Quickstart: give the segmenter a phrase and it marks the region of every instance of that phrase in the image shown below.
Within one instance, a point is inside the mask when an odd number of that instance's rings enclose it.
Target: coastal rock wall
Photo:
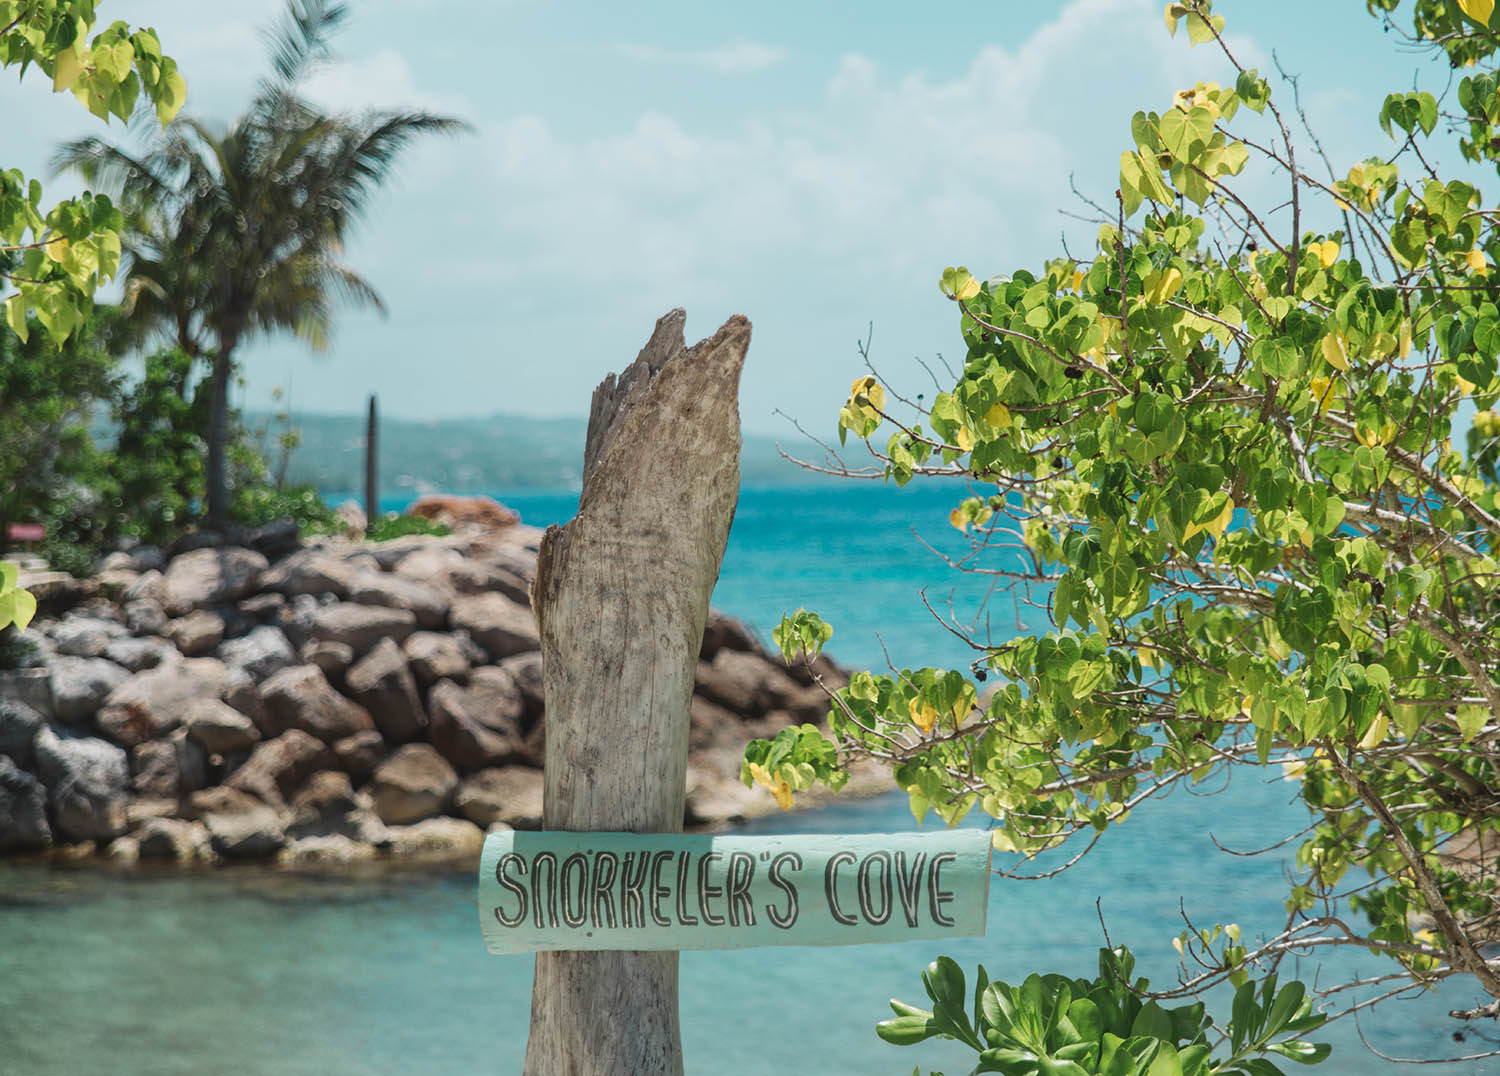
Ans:
[[[0,853],[101,854],[119,862],[272,860],[292,866],[326,866],[385,858],[448,859],[476,852],[486,827],[539,827],[546,728],[537,630],[527,601],[540,531],[515,524],[481,533],[370,544],[325,539],[300,546],[276,526],[241,537],[240,543],[163,551],[148,547],[110,555],[92,580],[47,579],[43,615],[25,634],[38,648],[30,667],[0,672]],[[771,801],[738,781],[740,755],[747,739],[827,716],[827,697],[808,671],[771,658],[743,624],[712,610],[700,652],[692,710],[685,826],[715,827],[764,811]],[[816,669],[830,689],[846,682],[834,663],[821,658]]]

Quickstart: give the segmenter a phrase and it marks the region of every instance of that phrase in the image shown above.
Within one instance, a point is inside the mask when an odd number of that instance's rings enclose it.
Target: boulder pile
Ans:
[[[45,579],[44,612],[24,634],[36,644],[31,666],[0,671],[0,853],[100,854],[118,862],[271,860],[290,866],[338,865],[380,859],[443,860],[472,856],[490,826],[539,827],[546,728],[538,637],[528,598],[541,531],[514,524],[450,537],[416,537],[378,544],[321,539],[303,545],[287,527],[265,527],[226,545],[198,535],[169,551],[146,546],[108,556],[90,581]],[[738,782],[739,759],[746,740],[826,717],[827,697],[807,669],[770,657],[745,625],[712,610],[703,639],[692,708],[686,827],[717,827],[766,810],[771,798]],[[822,658],[816,671],[832,688],[845,682],[834,664]]]

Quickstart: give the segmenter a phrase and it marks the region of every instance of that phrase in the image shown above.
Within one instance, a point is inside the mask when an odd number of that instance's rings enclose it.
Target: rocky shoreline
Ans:
[[[490,827],[537,828],[541,820],[545,720],[538,639],[527,596],[541,530],[517,524],[374,544],[335,538],[302,542],[288,523],[222,539],[194,534],[170,550],[144,546],[107,556],[91,580],[23,570],[23,581],[42,601],[42,614],[23,635],[35,645],[27,667],[0,671],[0,855],[188,865],[258,862],[296,868],[448,862],[472,858]],[[770,795],[739,783],[743,744],[791,724],[824,720],[828,699],[807,670],[769,656],[745,625],[711,610],[703,641],[693,699],[685,828],[717,828],[776,809]],[[820,658],[816,671],[831,688],[846,680],[834,663]]]

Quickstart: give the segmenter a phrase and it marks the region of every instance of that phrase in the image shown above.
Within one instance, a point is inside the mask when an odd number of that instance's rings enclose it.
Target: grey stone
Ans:
[[[712,662],[699,661],[695,681],[695,690],[744,718],[759,716],[769,710],[783,708],[803,696],[802,688],[774,663],[756,653],[723,649],[717,652]]]
[[[430,744],[408,744],[392,754],[376,768],[369,791],[374,803],[375,812],[386,825],[405,825],[442,813],[446,808],[458,783],[457,773]]]
[[[226,623],[222,617],[208,610],[198,609],[178,618],[169,621],[163,632],[185,656],[193,657],[205,655],[216,648],[225,637]]]
[[[306,548],[281,560],[261,578],[261,588],[288,596],[331,593],[341,598],[347,597],[349,585],[357,574],[357,569],[341,558],[318,548]]]
[[[251,747],[261,739],[255,724],[245,715],[223,701],[205,698],[191,701],[182,721],[187,735],[209,755],[224,755],[234,751]]]
[[[281,669],[295,662],[296,656],[284,633],[273,625],[262,625],[252,629],[247,635],[220,644],[217,655],[227,666],[243,668],[257,684],[262,682]]]
[[[454,597],[452,590],[389,573],[362,572],[356,578],[349,591],[349,598],[356,603],[408,610],[414,615],[417,626],[429,629],[443,626],[447,618],[448,608]]]
[[[0,670],[0,700],[8,700],[21,703],[46,717],[53,717],[54,711],[50,669],[44,667]]]
[[[104,657],[133,673],[155,667],[178,656],[176,649],[164,639],[156,636],[115,638],[105,647]]]
[[[126,825],[126,797],[129,775],[125,751],[101,739],[60,735],[49,726],[43,726],[36,735],[35,748],[39,774],[48,791],[48,804],[55,838],[62,841],[108,840],[123,833]]]
[[[220,786],[194,795],[192,803],[193,809],[206,828],[213,850],[228,859],[265,859],[275,855],[286,841],[282,817],[271,807],[240,790]]]
[[[506,766],[482,770],[465,779],[456,792],[454,802],[456,809],[472,822],[486,829],[498,821],[516,829],[539,829],[542,824],[543,794],[543,775],[541,771],[522,766]]]
[[[539,640],[534,617],[530,609],[494,592],[455,598],[450,611],[450,622],[454,627],[465,629],[495,662],[515,654],[539,649]]]
[[[159,570],[165,567],[166,559],[160,547],[153,545],[143,544],[134,547],[128,551],[130,558],[129,567],[133,570],[142,573],[153,570]]]
[[[344,602],[339,602],[319,609],[313,616],[310,631],[311,638],[340,642],[350,646],[357,655],[365,652],[382,638],[389,638],[399,643],[415,630],[416,618],[410,610]]]
[[[467,689],[461,688],[449,681],[441,681],[432,688],[428,701],[430,719],[429,738],[438,751],[462,772],[470,772],[507,762],[520,761],[524,756],[525,731],[521,723],[525,703],[512,678],[500,668],[486,666],[472,671]]]
[[[335,743],[333,749],[339,765],[348,773],[355,784],[362,785],[368,781],[387,752],[385,743],[378,731],[371,729],[358,732]]]
[[[466,820],[448,817],[432,817],[411,825],[389,826],[387,853],[404,860],[450,861],[477,860],[484,840],[484,832],[475,824]]]
[[[270,565],[265,555],[253,550],[235,547],[197,549],[178,556],[169,563],[165,577],[166,599],[164,606],[171,615],[181,615],[202,606],[234,601],[247,595],[253,590],[260,576]]]
[[[346,681],[349,692],[369,712],[377,727],[388,742],[398,744],[415,739],[427,724],[427,717],[401,647],[388,638],[380,641],[347,672]]]
[[[35,762],[33,742],[37,732],[42,726],[45,720],[42,714],[19,700],[0,697],[0,756],[8,757],[23,769],[33,769]]]
[[[208,830],[201,822],[165,817],[158,817],[145,820],[136,832],[140,857],[144,859],[169,859],[184,862],[198,858],[210,840]]]
[[[462,645],[450,635],[436,632],[418,631],[407,638],[402,647],[410,669],[417,682],[426,687],[441,679],[449,679],[461,683],[466,682],[471,663]]]
[[[138,797],[150,799],[175,799],[203,788],[207,782],[207,756],[200,744],[188,738],[186,731],[178,728],[164,739],[139,744],[131,750],[132,788]]]
[[[194,658],[181,660],[136,673],[112,691],[99,712],[96,721],[101,731],[115,741],[130,746],[157,738],[178,726],[189,702],[198,698],[219,698],[225,688],[227,672],[223,663],[211,658]]]
[[[311,665],[297,665],[280,670],[261,685],[260,694],[266,709],[268,727],[274,730],[299,729],[311,733],[329,745],[360,730],[374,727],[370,714],[361,706],[336,692],[321,670]]]
[[[330,834],[297,837],[286,844],[276,856],[278,866],[289,868],[338,868],[374,860],[381,852],[374,845],[340,834]]]
[[[248,760],[225,781],[226,786],[255,795],[265,802],[279,807],[315,772],[333,767],[334,756],[322,742],[302,730],[292,728],[275,739],[263,742],[254,748]]]
[[[510,675],[520,691],[526,706],[525,721],[528,727],[540,719],[544,709],[544,674],[542,657],[539,651],[513,656],[500,662],[498,666]]]
[[[309,640],[301,649],[299,656],[302,663],[316,665],[331,679],[342,679],[355,658],[354,649],[347,644],[330,640]]]
[[[111,640],[126,635],[128,631],[120,624],[105,618],[75,616],[69,615],[51,626],[49,633],[56,645],[58,653],[75,657],[90,658],[100,657]]]
[[[285,595],[272,591],[267,591],[241,600],[236,607],[241,614],[261,622],[275,621],[287,606]]]
[[[0,853],[38,849],[51,844],[52,837],[46,814],[46,792],[37,778],[23,770],[9,757],[0,754]]]
[[[60,655],[53,659],[51,667],[51,682],[55,717],[68,724],[78,724],[93,716],[113,690],[128,680],[131,674],[124,668],[103,658],[89,657],[72,657]]]
[[[167,599],[167,589],[165,577],[161,571],[152,569],[143,571],[139,576],[125,587],[121,594],[121,601],[126,607],[139,602],[145,602],[160,609],[165,606]]]

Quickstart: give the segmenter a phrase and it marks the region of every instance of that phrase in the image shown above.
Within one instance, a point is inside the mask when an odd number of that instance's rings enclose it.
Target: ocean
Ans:
[[[232,1074],[236,1076],[350,1076],[519,1072],[528,1028],[532,958],[487,955],[479,937],[471,875],[353,881],[295,878],[254,869],[223,870],[193,877],[0,864],[0,1075],[9,1076]],[[925,1005],[920,972],[941,951],[957,959],[971,981],[980,962],[992,978],[1016,982],[1035,970],[1091,977],[1105,936],[1134,948],[1139,970],[1159,985],[1174,981],[1181,916],[1240,923],[1247,940],[1281,930],[1289,850],[1251,859],[1218,851],[1267,846],[1307,824],[1294,790],[1276,771],[1244,773],[1228,786],[1183,790],[1139,809],[1075,868],[1044,882],[993,880],[987,937],[956,942],[684,953],[681,959],[681,1024],[689,1073],[849,1074],[969,1071],[975,1055],[948,1042],[894,1048],[873,1033],[891,997]],[[891,489],[874,484],[743,491],[714,604],[751,622],[766,638],[782,612],[806,605],[836,627],[830,651],[848,665],[910,667],[972,660],[968,647],[928,611],[1005,636],[1042,625],[1037,609],[947,565],[967,549],[946,518],[962,487]],[[1484,1052],[1483,1040],[1457,1042],[1446,1010],[1479,1002],[1478,988],[1457,982],[1392,1003],[1308,1037],[1335,1043],[1333,1057],[1312,1071],[1333,1076],[1410,1072],[1369,1052],[1359,1035],[1385,1054],[1423,1059]],[[892,832],[916,826],[903,794],[757,820],[749,832]],[[1323,981],[1390,970],[1389,963],[1342,953],[1281,971]],[[531,523],[561,522],[577,506],[574,494],[500,494]],[[1444,1074],[1496,1073],[1492,1059],[1428,1068]]]

